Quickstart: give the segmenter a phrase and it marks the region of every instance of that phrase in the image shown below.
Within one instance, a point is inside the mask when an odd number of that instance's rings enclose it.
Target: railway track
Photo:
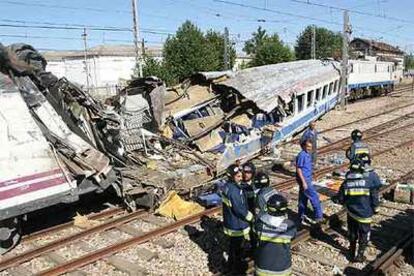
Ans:
[[[324,130],[320,132],[322,134],[342,128],[356,124],[376,118],[380,120],[387,118],[381,118],[384,117],[389,116],[396,112],[401,112],[405,109],[409,109],[410,107],[414,107],[414,102],[412,103],[407,103],[373,115],[368,116],[364,118],[353,121],[342,125],[329,128]],[[48,235],[62,231],[67,229],[71,227],[75,227],[73,221],[69,221],[55,226],[32,233],[23,237],[22,242],[34,240],[43,236]],[[93,213],[86,218],[93,220],[99,220],[112,218],[114,215],[118,215],[122,212],[122,208],[116,207],[102,212],[97,214]],[[324,152],[330,147],[334,147],[336,145],[340,146],[336,142],[330,145],[327,149],[323,149]],[[292,144],[297,142],[297,138],[287,143]],[[346,144],[347,139],[345,138],[340,142]],[[279,175],[285,179],[289,178],[289,176],[285,176]],[[393,119],[390,123],[395,121]],[[386,122],[384,126],[388,123]]]
[[[355,264],[349,262],[347,238],[347,233],[342,227],[338,226],[338,221],[344,221],[347,213],[342,209],[329,216],[328,223],[323,226],[324,232],[312,235],[308,229],[300,231],[292,244],[293,248],[293,269],[300,275],[307,275],[312,273],[312,269],[318,268],[319,275],[329,275],[336,274],[335,271],[339,272],[343,272],[347,275],[370,275],[378,273],[385,273],[396,259],[409,244],[413,238],[412,226],[413,221],[412,214],[413,209],[407,208],[399,208],[397,211],[390,203],[384,202],[380,206],[378,214],[373,217],[374,221],[372,225],[371,241],[366,253],[367,257],[367,262]],[[382,189],[379,193],[386,193],[399,182],[414,179],[414,171],[412,170],[405,175],[391,182],[390,186]]]
[[[183,226],[197,222],[204,216],[211,216],[219,214],[221,208],[212,208],[201,213],[176,222],[154,227],[148,232],[130,225],[136,221],[152,215],[142,210],[121,216],[105,222],[85,230],[43,245],[37,247],[12,257],[6,258],[0,261],[0,271],[17,267],[25,263],[29,263],[35,259],[55,252],[63,248],[70,246],[77,248],[75,244],[95,234],[98,238],[102,233],[109,233],[115,230],[127,237],[119,242],[112,243],[97,250],[92,250],[85,254],[68,259],[61,259],[60,262],[55,262],[53,266],[48,267],[37,273],[40,275],[57,275],[72,271],[102,259],[111,261],[110,256],[131,246],[149,242],[149,241],[156,242],[157,237],[176,231]],[[373,149],[373,155],[378,156],[400,147],[412,144],[414,140],[412,133],[412,117],[410,113],[402,117],[400,122],[389,123],[387,127],[381,124],[376,131],[372,130],[372,137],[367,139]],[[321,177],[333,170],[346,167],[346,164],[336,166],[329,166],[319,169],[316,173],[316,177]],[[283,190],[288,190],[295,186],[295,180],[291,178],[283,182],[277,184],[277,188]],[[331,146],[331,151],[335,151],[344,147],[344,142],[338,140],[336,148]],[[380,141],[385,137],[394,136],[399,138],[384,143]],[[116,261],[112,261],[116,267]],[[43,235],[39,232],[38,237]],[[326,150],[328,155],[330,151]],[[119,270],[123,267],[117,267]],[[407,129],[411,132],[407,133]]]

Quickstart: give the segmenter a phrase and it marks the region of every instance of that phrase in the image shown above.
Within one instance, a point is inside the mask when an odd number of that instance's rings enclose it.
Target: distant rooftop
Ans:
[[[87,50],[88,57],[95,56],[110,56],[135,57],[135,47],[132,45],[97,45],[99,46],[92,47]],[[55,61],[59,60],[77,58],[84,57],[84,50],[66,50],[64,51],[46,51],[41,54],[49,61]],[[151,56],[162,56],[162,47],[154,47],[150,46],[145,48],[146,53],[147,53]]]
[[[351,44],[354,44],[359,41],[365,44],[369,47],[372,47],[372,49],[379,51],[389,52],[401,55],[405,53],[400,49],[399,48],[386,43],[372,40],[360,38],[356,38],[351,41]]]

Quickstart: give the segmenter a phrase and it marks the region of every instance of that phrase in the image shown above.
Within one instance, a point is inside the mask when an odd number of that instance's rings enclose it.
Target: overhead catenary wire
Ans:
[[[327,8],[334,10],[343,11],[348,11],[353,14],[355,14],[379,18],[386,20],[404,23],[413,24],[414,24],[414,21],[404,19],[400,18],[383,15],[375,14],[368,12],[352,9],[336,6],[330,5],[314,2],[312,2],[308,0],[305,1],[301,0],[289,0],[292,2],[303,4],[320,7]]]
[[[331,21],[318,18],[310,16],[299,14],[271,9],[263,7],[254,6],[246,4],[224,0],[213,0],[213,2],[221,3],[229,5],[237,6],[251,9],[256,10],[269,12],[293,17],[297,18],[306,19],[318,22],[326,23],[331,25],[342,26],[342,23],[335,21]],[[384,34],[385,34],[391,37],[396,37],[403,38],[407,40],[411,40],[413,38],[405,37],[400,35],[392,34],[392,35],[386,32],[381,31],[372,29],[370,28],[357,26],[353,25],[353,30],[368,31],[373,33]]]
[[[71,10],[84,11],[88,11],[104,13],[125,13],[130,14],[131,12],[130,10],[108,9],[97,8],[91,7],[77,7],[61,5],[53,4],[35,3],[31,3],[28,1],[20,1],[2,0],[0,3],[4,3],[5,4],[23,6],[27,7],[28,6],[46,8],[58,9]]]

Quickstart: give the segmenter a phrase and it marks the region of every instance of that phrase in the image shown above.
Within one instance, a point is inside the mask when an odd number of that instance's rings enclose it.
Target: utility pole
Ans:
[[[145,54],[145,42],[143,38],[142,37],[141,44],[142,55],[144,58]]]
[[[90,92],[89,91],[89,69],[87,59],[88,55],[87,44],[87,35],[86,28],[84,28],[84,32],[83,32],[82,36],[84,43],[84,62],[85,66],[86,80],[86,91]]]
[[[316,28],[314,24],[312,27],[311,47],[311,59],[316,59]]]
[[[228,29],[229,28],[225,27],[224,32],[224,65],[224,70],[229,70],[229,60],[228,53],[229,35]]]
[[[139,77],[143,77],[142,66],[142,58],[140,54],[139,45],[138,45],[140,40],[139,37],[138,15],[137,10],[137,0],[131,0],[132,5],[133,23],[133,27],[134,41],[136,56],[136,64],[138,65],[138,69]]]
[[[342,58],[342,63],[341,68],[342,66],[341,75],[341,109],[345,111],[345,97],[347,92],[348,74],[348,58],[349,58],[348,54],[349,37],[352,31],[351,32],[351,27],[349,24],[349,14],[347,10],[345,10],[343,16],[343,37]]]

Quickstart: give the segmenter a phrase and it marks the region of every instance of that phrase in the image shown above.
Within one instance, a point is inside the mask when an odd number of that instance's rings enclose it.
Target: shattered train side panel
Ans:
[[[65,195],[69,195],[74,187],[57,160],[55,154],[32,117],[28,108],[19,91],[10,78],[3,74],[0,74],[0,188],[0,219],[2,219],[23,213],[23,209],[30,210],[41,209],[43,205],[34,202],[43,201],[46,205],[48,199],[52,197],[56,200],[61,200]],[[62,198],[57,199],[57,196]]]

